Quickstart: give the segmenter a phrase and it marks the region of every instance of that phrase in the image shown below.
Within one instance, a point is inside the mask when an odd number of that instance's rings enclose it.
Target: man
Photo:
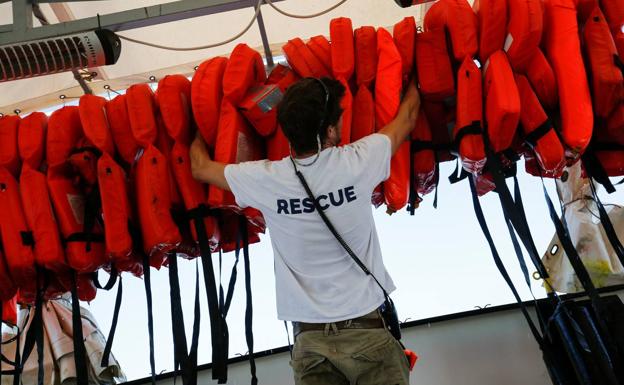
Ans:
[[[413,83],[408,87],[396,118],[379,132],[348,145],[337,147],[341,140],[342,113],[340,101],[346,91],[340,82],[326,78],[320,79],[306,78],[291,86],[278,107],[278,120],[291,146],[291,157],[272,162],[267,160],[228,165],[212,161],[201,138],[197,138],[191,148],[193,175],[198,180],[233,192],[239,207],[253,207],[262,211],[270,233],[274,252],[278,318],[293,322],[295,341],[291,363],[297,385],[338,384],[403,385],[409,382],[408,363],[401,346],[387,330],[380,315],[380,307],[384,301],[383,292],[373,279],[362,271],[327,228],[296,174],[296,169],[302,173],[319,204],[342,237],[388,293],[396,289],[384,266],[370,202],[372,191],[390,175],[390,159],[415,125],[420,105],[420,97]]]

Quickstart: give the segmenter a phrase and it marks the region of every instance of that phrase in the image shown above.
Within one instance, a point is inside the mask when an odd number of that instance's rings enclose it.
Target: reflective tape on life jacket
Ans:
[[[594,113],[596,117],[603,121],[609,117],[617,105],[621,104],[624,94],[624,79],[622,75],[622,66],[617,64],[621,63],[615,44],[604,16],[598,7],[595,7],[583,30],[583,41],[588,61],[592,82],[592,90]]]
[[[68,265],[76,271],[87,273],[94,272],[108,262],[105,252],[103,232],[98,222],[90,223],[84,221],[90,217],[94,219],[95,215],[86,212],[88,207],[92,207],[96,202],[90,202],[81,190],[76,187],[73,181],[73,175],[67,167],[61,164],[49,168],[47,174],[47,183],[55,214],[65,247],[65,253]]]
[[[353,121],[351,135],[351,142],[354,142],[375,132],[375,104],[372,92],[364,85],[360,85],[354,99],[353,106]]]
[[[401,56],[390,33],[383,28],[379,28],[377,32],[378,65],[375,86],[375,118],[377,129],[381,129],[395,118],[399,109],[402,86],[402,67]],[[407,204],[409,192],[409,175],[410,143],[405,141],[391,159],[391,170],[389,178],[383,184],[385,200],[390,213],[398,211]]]
[[[191,81],[186,77],[182,75],[168,75],[160,80],[155,95],[163,122],[169,136],[176,141],[186,144],[190,144],[191,138]]]
[[[128,88],[126,92],[126,101],[131,130],[135,139],[141,148],[145,148],[156,141],[157,133],[157,123],[155,118],[157,110],[153,92],[151,88],[148,84],[137,84]]]
[[[331,54],[332,62],[332,72],[335,78],[340,79],[344,79],[347,83],[354,73],[355,67],[355,53],[353,31],[351,19],[342,17],[331,20],[330,25]]]
[[[539,100],[545,108],[552,110],[556,109],[558,105],[558,91],[556,78],[553,69],[541,50],[538,47],[535,51],[526,69],[526,75]]]
[[[12,326],[17,325],[17,295],[11,299],[2,301],[2,318],[0,321]]]
[[[473,4],[473,8],[477,14],[479,30],[479,56],[481,63],[485,63],[492,53],[503,48],[507,27],[508,16],[507,7],[507,1],[493,0],[475,0]]]
[[[223,90],[222,81],[224,72],[228,62],[228,58],[216,57],[215,58],[205,61],[199,66],[192,79],[191,96],[192,108],[195,121],[202,136],[210,148],[214,148],[216,139],[220,108],[223,96]]]
[[[604,12],[605,17],[608,21],[610,28],[613,32],[620,31],[624,25],[624,2],[621,0],[600,0],[600,6]]]
[[[421,195],[425,195],[431,192],[435,188],[436,182],[436,159],[432,138],[431,129],[426,115],[422,108],[417,119],[415,127],[411,134],[412,146],[412,166],[414,180],[413,181],[416,192]]]
[[[34,240],[34,254],[37,265],[41,266],[49,270],[56,272],[63,271],[67,269],[64,251],[60,236],[58,224],[53,211],[45,176],[43,173],[33,168],[27,164],[23,165],[20,177],[20,193],[26,220],[28,227],[32,232]]]
[[[330,72],[321,61],[304,42],[304,41],[299,38],[290,39],[282,48],[286,56],[289,63],[298,74],[304,77],[314,77],[319,78],[329,76]]]
[[[486,99],[486,112],[487,130],[491,148],[496,154],[511,147],[519,120],[520,112],[520,101],[518,92],[513,73],[506,55],[501,51],[497,51],[491,55],[489,60],[485,65],[485,75],[484,91]]]
[[[440,0],[432,5],[425,15],[424,22],[425,31],[445,29],[448,31],[450,37],[453,55],[456,61],[461,62],[466,56],[475,57],[478,50],[478,22],[477,17],[467,0]]]
[[[548,117],[540,103],[527,78],[521,74],[515,76],[521,103],[521,110],[520,119],[525,140],[530,147],[534,150],[541,169],[541,176],[556,177],[560,176],[565,165],[564,149]]]
[[[359,86],[363,85],[369,87],[375,79],[377,68],[377,35],[374,27],[366,26],[358,28],[354,32],[355,56],[355,62],[356,84]],[[356,129],[355,124],[354,125],[353,129]]]
[[[19,116],[6,115],[1,117],[0,118],[0,167],[3,167],[10,171],[13,175],[17,176],[20,165],[20,160],[18,146],[18,129],[21,120]]]
[[[224,98],[235,105],[241,102],[251,87],[265,82],[266,76],[264,65],[260,54],[245,44],[238,44],[234,49],[231,54],[223,75],[223,90]]]
[[[46,141],[46,160],[49,166],[65,163],[71,154],[77,143],[83,136],[78,107],[72,106],[67,106],[53,112],[50,117],[48,123],[48,127]]]
[[[14,283],[20,286],[28,284],[36,279],[35,262],[35,258],[33,253],[34,239],[32,233],[27,226],[17,181],[10,172],[6,168],[0,167],[0,232],[4,255],[9,271]]]
[[[314,36],[308,41],[307,46],[322,63],[329,73],[331,71],[332,66],[331,53],[331,47],[329,42],[326,37],[322,35],[317,35],[319,36]]]
[[[150,258],[151,266],[158,268],[162,265],[167,253],[175,248],[181,241],[181,236],[178,229],[171,216],[170,168],[166,158],[154,145],[149,145],[145,150],[136,165],[134,180],[136,192],[137,211],[139,216],[139,221],[143,238],[143,250]]]
[[[254,160],[263,159],[262,146],[258,136],[254,133],[238,110],[228,101],[224,99],[221,110],[214,156],[215,160],[222,163],[231,164]],[[236,211],[240,211],[231,192],[224,191],[215,186],[211,185],[209,188],[209,195],[208,202],[210,207],[221,208],[229,208]]]
[[[444,29],[436,29],[417,34],[416,39],[416,63],[420,90],[424,98],[434,101],[442,101],[452,97],[455,93],[455,79],[447,49],[446,35]]]
[[[557,80],[561,118],[561,135],[565,144],[571,152],[568,156],[575,157],[582,153],[589,143],[592,135],[593,122],[593,112],[587,76],[581,52],[577,21],[577,16],[573,0],[545,0],[543,43],[546,53],[555,73]]]
[[[246,96],[238,106],[241,112],[247,120],[255,129],[258,134],[262,136],[269,136],[274,132],[277,127],[277,106],[283,97],[283,93],[280,87],[275,84],[268,84],[264,85],[259,85],[251,88]]]
[[[467,57],[464,61],[458,72],[457,106],[456,123],[453,135],[453,139],[457,147],[462,163],[463,168],[472,173],[479,173],[484,167],[486,162],[486,158],[483,140],[483,105],[482,76],[481,71],[477,66],[473,59]]]
[[[131,131],[130,122],[126,102],[126,95],[119,95],[107,102],[105,107],[111,133],[115,146],[120,157],[125,161],[127,165],[131,165],[134,161],[139,150],[139,146]]]
[[[79,110],[81,123],[85,137],[97,148],[102,152],[114,154],[115,150],[113,139],[109,126],[105,106],[107,102],[105,98],[87,94],[80,97]]]
[[[510,62],[515,71],[524,72],[535,50],[539,45],[542,37],[543,27],[543,13],[541,0],[508,0],[508,11],[510,16],[504,46],[504,50],[507,54]]]
[[[416,31],[416,24],[413,16],[403,18],[405,19],[394,25],[393,32],[393,37],[397,48],[401,56],[402,62],[402,71],[404,82],[405,83],[410,79],[414,69],[414,61],[415,53],[414,55]]]
[[[267,153],[267,159],[273,161],[280,160],[288,156],[289,156],[289,143],[282,130],[281,127],[278,126],[274,133],[266,139]]]
[[[23,164],[27,164],[36,170],[40,167],[44,157],[47,126],[48,122],[48,117],[44,113],[38,112],[33,112],[23,119],[20,123],[18,133],[18,146],[19,154]]]

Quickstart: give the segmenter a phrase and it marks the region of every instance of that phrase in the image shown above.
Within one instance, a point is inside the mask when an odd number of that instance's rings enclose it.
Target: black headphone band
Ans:
[[[324,106],[322,114],[322,117],[320,121],[318,130],[320,134],[321,127],[322,128],[325,124],[327,119],[329,104],[330,93],[329,90],[323,81],[319,78],[313,77],[308,78],[311,79],[317,82],[321,85],[324,92],[325,97],[324,98]]]

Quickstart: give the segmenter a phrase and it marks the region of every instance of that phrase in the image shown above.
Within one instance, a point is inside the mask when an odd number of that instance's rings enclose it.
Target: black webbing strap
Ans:
[[[123,283],[122,278],[123,277],[119,276],[119,280],[114,309],[112,321],[108,336],[102,356],[101,366],[105,368],[109,366],[109,362],[110,356],[118,322],[119,314],[122,301],[123,291]]]
[[[194,316],[194,320],[191,343],[191,346],[188,357],[188,365],[192,368],[190,382],[192,384],[197,384],[198,349],[200,332],[201,318],[200,299],[199,268],[197,260],[196,263],[196,267],[195,282],[196,280],[195,291]]]
[[[457,154],[459,153],[459,149],[462,139],[468,135],[482,135],[484,131],[483,130],[482,125],[480,121],[473,121],[470,125],[463,127],[459,129],[454,137],[453,142],[453,150]]]
[[[410,158],[409,171],[410,175],[409,180],[409,190],[407,210],[412,216],[415,215],[415,211],[418,205],[423,199],[418,195],[416,183],[416,177],[415,173],[414,164],[416,152],[412,145],[410,145]]]
[[[609,216],[606,210],[597,193],[597,191],[593,182],[590,177],[589,181],[592,192],[593,198],[598,208],[600,221],[602,226],[609,241],[622,265],[624,266],[624,247],[620,241]]]
[[[151,377],[151,381],[152,385],[156,385],[155,375],[156,377],[155,368],[154,345],[153,311],[152,309],[153,305],[152,301],[151,280],[151,274],[150,269],[149,256],[145,255],[144,254],[143,261],[144,283],[146,295],[147,314],[148,324],[149,347],[150,351],[149,357],[150,361]]]
[[[538,141],[550,132],[553,128],[552,122],[547,118],[541,125],[531,132],[525,136],[525,141],[532,149],[536,146]]]
[[[20,381],[21,375],[23,368],[20,349],[19,348],[22,331],[20,331],[18,325],[18,332],[16,338],[15,361],[16,365],[15,366],[15,372],[13,375],[13,385],[20,385]],[[9,372],[4,374],[10,374]]]
[[[203,274],[206,290],[211,328],[212,358],[212,378],[222,384],[227,382],[227,370],[228,348],[227,343],[229,335],[225,318],[220,310],[213,263],[211,257],[211,251],[204,220],[205,216],[209,214],[209,209],[205,205],[197,209],[189,211],[189,217],[193,219],[197,235],[202,263]]]
[[[34,246],[35,244],[34,236],[32,231],[22,231],[21,230],[20,235],[22,242],[22,244],[26,246]]]
[[[44,377],[44,356],[43,345],[44,341],[43,330],[43,291],[47,285],[47,283],[42,290],[39,284],[40,270],[38,270],[37,273],[36,284],[35,311],[27,333],[21,361],[15,361],[20,363],[20,372],[22,372],[25,365],[36,345],[38,357],[38,385],[43,385]],[[15,348],[19,351],[19,345]]]
[[[614,54],[614,63],[622,73],[624,76],[624,64],[618,54]]]
[[[114,264],[112,264],[108,280],[106,284],[102,285],[99,280],[99,270],[93,273],[91,278],[96,288],[101,290],[110,291],[114,286],[117,281],[119,274]]]
[[[590,179],[594,179],[599,183],[605,187],[606,191],[610,194],[616,191],[614,184],[610,181],[609,176],[601,162],[597,156],[596,151],[617,151],[624,152],[624,145],[613,143],[598,143],[592,142],[588,147],[581,157],[585,171]]]
[[[168,253],[168,271],[170,287],[171,314],[174,351],[174,372],[181,367],[182,375],[182,380],[184,385],[189,385],[189,380],[193,373],[189,373],[188,358],[188,351],[185,328],[184,319],[181,302],[180,287],[179,281],[177,256],[175,252]]]
[[[97,158],[98,158],[102,155],[102,151],[97,148],[98,147],[90,146],[81,146],[83,147],[78,147],[74,148],[70,151],[69,155],[73,155],[78,154],[84,152],[89,152],[93,154]]]
[[[245,313],[245,329],[246,341],[248,349],[251,377],[251,385],[258,385],[258,379],[256,373],[256,367],[254,355],[253,321],[253,313],[251,279],[248,234],[247,220],[244,216],[240,216],[240,231],[243,243],[243,252],[245,267],[246,308]]]
[[[74,233],[63,239],[64,243],[75,242],[79,242],[100,243],[104,243],[105,239],[103,234],[87,234],[83,232],[78,233]]]
[[[79,300],[77,292],[77,277],[75,271],[71,273],[72,285],[71,289],[72,305],[72,326],[74,355],[74,359],[76,370],[76,381],[77,385],[89,385],[87,359],[82,326],[82,320]]]

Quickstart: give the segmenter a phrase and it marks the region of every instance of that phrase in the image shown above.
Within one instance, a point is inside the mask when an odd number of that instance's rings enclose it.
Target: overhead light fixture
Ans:
[[[116,64],[121,52],[121,41],[117,35],[109,30],[103,29],[76,34],[0,46],[0,82],[29,78],[80,69]]]

